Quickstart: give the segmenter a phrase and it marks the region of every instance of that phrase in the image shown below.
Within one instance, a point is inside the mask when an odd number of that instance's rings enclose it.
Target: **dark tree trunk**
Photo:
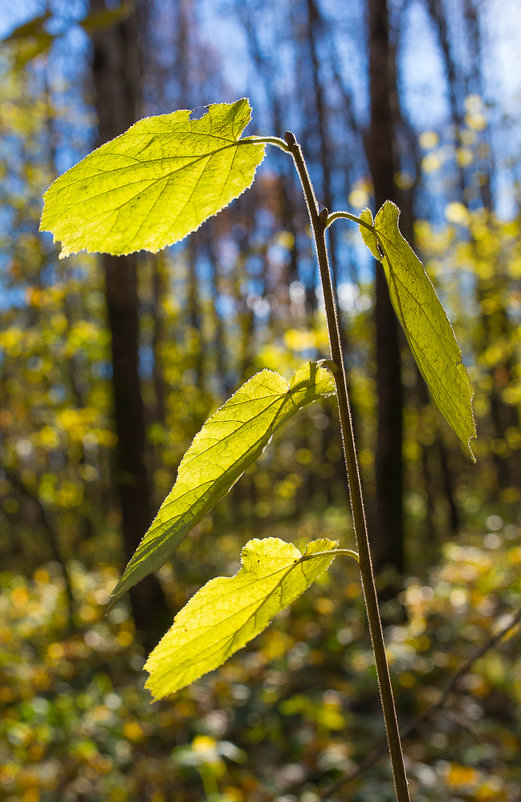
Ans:
[[[319,154],[322,173],[321,187],[323,202],[328,210],[333,209],[333,154],[329,127],[330,114],[325,101],[328,94],[320,75],[319,35],[326,27],[320,13],[316,0],[306,0],[307,4],[308,24],[308,41],[310,56],[314,101],[317,130],[319,141]],[[329,231],[329,247],[331,271],[333,280],[333,288],[339,322],[341,343],[344,358],[348,360],[351,351],[347,327],[344,314],[338,300],[338,258],[337,237],[338,227],[331,227]],[[357,411],[352,399],[351,402],[351,411],[353,427],[356,435],[358,428]]]
[[[166,398],[167,394],[163,368],[162,348],[164,341],[164,321],[162,304],[165,293],[166,275],[164,260],[164,255],[161,253],[154,256],[151,266],[152,274],[152,298],[153,324],[152,345],[154,356],[153,378],[155,402],[154,420],[164,426],[166,421]]]
[[[112,350],[114,416],[117,439],[114,480],[120,500],[125,558],[130,559],[151,521],[151,498],[145,458],[145,418],[139,371],[139,305],[137,275],[137,261],[135,255],[120,257],[103,255],[102,259],[106,280],[106,298]],[[93,78],[100,142],[107,141],[127,129],[139,116],[140,81],[138,3],[135,11],[126,19],[113,27],[94,32],[92,36],[93,52]],[[130,591],[131,605],[137,630],[146,635],[147,639],[155,638],[155,625],[164,613],[164,600],[156,578],[147,577]],[[91,0],[92,12],[105,10],[105,0]]]
[[[459,144],[461,131],[464,127],[466,96],[473,93],[483,97],[482,37],[478,6],[473,0],[463,0],[463,10],[468,49],[470,56],[466,68],[457,62],[455,53],[456,45],[451,42],[447,20],[448,11],[441,0],[428,0],[427,8],[434,23],[444,63],[453,125],[456,133],[455,145]],[[504,275],[500,265],[493,264],[494,278],[486,279],[476,275],[476,299],[481,323],[480,338],[481,342],[491,342],[508,338],[512,325],[505,302],[508,292]],[[483,153],[472,166],[471,171],[459,165],[457,188],[461,202],[468,204],[478,200],[486,211],[490,226],[494,202],[491,179],[494,174],[493,150],[486,127],[480,134],[481,149]],[[519,415],[517,409],[504,401],[503,392],[516,369],[515,357],[513,355],[489,368],[491,387],[489,395],[490,409],[490,423],[494,439],[498,442],[504,441],[507,429],[519,429]],[[500,490],[511,486],[519,487],[519,451],[506,446],[504,453],[491,452],[496,474],[496,489]],[[497,310],[491,315],[485,313],[484,306],[490,295],[498,302]],[[471,235],[471,243],[477,262],[480,257],[480,245]]]
[[[211,273],[212,291],[214,302],[211,306],[211,313],[213,317],[213,359],[215,360],[216,372],[221,384],[222,395],[227,399],[233,392],[233,387],[229,380],[229,374],[227,360],[227,350],[225,324],[221,313],[219,307],[218,301],[221,295],[220,266],[220,262],[214,244],[214,236],[208,238],[207,246],[208,256],[211,267]],[[211,235],[214,235],[213,226],[209,226]]]
[[[374,559],[377,570],[389,564],[401,573],[404,569],[403,472],[402,442],[403,434],[402,412],[403,408],[399,333],[397,321],[391,305],[383,270],[378,266],[376,272],[376,299],[375,304],[376,350],[377,424],[377,438],[375,459],[376,503],[373,537]],[[386,199],[396,200],[394,177],[396,170],[396,161],[393,143],[393,125],[392,97],[398,90],[393,86],[387,0],[368,0],[369,18],[369,59],[371,114],[368,142],[368,159],[374,187],[376,211]]]

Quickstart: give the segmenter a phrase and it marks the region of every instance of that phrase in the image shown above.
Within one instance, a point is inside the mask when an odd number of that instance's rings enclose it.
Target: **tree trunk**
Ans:
[[[151,498],[145,458],[145,418],[139,371],[139,305],[137,275],[137,261],[135,255],[120,257],[103,254],[102,259],[106,282],[106,299],[112,347],[113,393],[115,426],[117,437],[114,482],[118,492],[122,518],[122,534],[126,559],[130,559],[151,521]],[[110,28],[97,31],[92,34],[93,54],[93,78],[100,142],[104,142],[125,131],[138,118],[139,94],[138,3],[135,11],[126,19]],[[154,625],[164,612],[164,600],[156,578],[147,577],[130,591],[131,606],[137,630],[146,635],[147,639],[155,639]],[[105,10],[105,0],[91,0],[92,13]]]
[[[403,435],[403,400],[401,374],[399,328],[391,305],[384,273],[378,265],[376,275],[375,325],[376,329],[377,438],[375,460],[376,496],[375,522],[373,532],[374,560],[377,570],[388,564],[402,574],[404,568],[403,473],[402,441]],[[376,211],[386,199],[396,199],[396,189],[394,181],[396,162],[393,144],[393,129],[392,96],[398,91],[393,84],[392,75],[388,12],[386,0],[368,0],[369,20],[369,59],[371,114],[368,141],[368,159],[374,187]]]
[[[153,376],[155,402],[154,421],[164,426],[166,422],[166,401],[167,391],[163,368],[162,347],[164,343],[164,336],[163,299],[165,294],[166,276],[165,259],[163,253],[155,254],[151,265],[152,275],[152,302],[153,324],[152,345],[154,357]]]
[[[444,64],[453,125],[455,130],[455,146],[459,145],[461,132],[465,121],[465,102],[467,95],[474,93],[481,97],[484,95],[481,28],[478,7],[473,0],[463,0],[463,10],[468,51],[470,55],[467,66],[456,60],[456,43],[451,42],[447,20],[447,12],[441,0],[428,0],[427,8],[435,26]],[[503,452],[492,451],[496,477],[496,490],[519,486],[519,452],[511,449],[505,441],[506,430],[519,428],[519,413],[515,407],[504,402],[503,393],[516,369],[515,355],[488,368],[491,386],[489,395],[490,411],[490,423],[494,440],[505,445]],[[494,342],[508,339],[512,326],[506,303],[509,288],[500,264],[493,264],[494,276],[487,280],[476,274],[476,298],[481,323],[480,342]],[[487,127],[479,133],[481,154],[469,170],[460,165],[457,169],[459,200],[468,205],[478,200],[487,214],[489,225],[493,225],[494,202],[491,179],[494,173],[493,150]],[[484,311],[484,305],[490,296],[499,301],[496,310],[491,316]],[[475,258],[479,260],[480,245],[471,233],[471,243]]]

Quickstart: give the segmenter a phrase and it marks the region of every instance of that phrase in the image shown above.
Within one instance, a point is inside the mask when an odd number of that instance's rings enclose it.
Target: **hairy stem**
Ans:
[[[374,578],[352,422],[339,328],[325,238],[325,231],[330,220],[327,209],[320,212],[300,146],[291,132],[286,132],[285,139],[293,159],[302,185],[311,223],[324,295],[328,330],[332,360],[335,364],[334,376],[336,385],[341,429],[355,536],[358,549],[360,574],[375,662],[394,780],[397,802],[409,802],[410,798],[386,652]]]
[[[359,217],[345,211],[338,211],[328,215],[326,221],[325,226],[326,230],[335,220],[340,219],[347,219],[370,230],[375,236],[379,239],[378,235],[373,225],[368,223]]]
[[[290,149],[289,148],[284,140],[278,137],[247,136],[249,137],[244,137],[236,142],[232,145],[256,144],[270,144],[280,148],[284,151],[289,153]]]
[[[306,554],[302,556],[300,561],[303,562],[308,560],[322,557],[341,556],[348,556],[354,559],[358,564],[359,558],[357,552],[347,549],[338,548],[323,552],[315,552],[311,554]]]

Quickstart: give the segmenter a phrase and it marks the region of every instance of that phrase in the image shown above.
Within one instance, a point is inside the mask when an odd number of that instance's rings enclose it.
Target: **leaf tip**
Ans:
[[[477,463],[477,459],[472,449],[472,440],[476,439],[477,435],[475,427],[474,428],[474,433],[469,436],[465,442],[466,450],[472,461],[475,465]]]
[[[369,208],[365,207],[360,213],[359,217],[366,222],[371,225],[373,225],[373,217],[372,212]]]

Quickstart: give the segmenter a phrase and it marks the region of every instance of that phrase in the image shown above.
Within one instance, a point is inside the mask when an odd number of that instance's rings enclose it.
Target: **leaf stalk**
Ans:
[[[284,140],[278,137],[269,137],[257,136],[251,135],[253,136],[244,137],[237,141],[234,145],[253,144],[270,144],[280,148],[285,152],[290,153],[290,149]]]
[[[354,559],[358,564],[359,560],[359,556],[356,551],[349,549],[338,548],[322,552],[317,552],[310,554],[304,554],[299,561],[303,562],[310,559],[318,558],[322,557],[341,556],[348,556]]]
[[[338,211],[328,215],[326,222],[325,228],[327,229],[334,222],[338,219],[346,219],[351,221],[366,228],[372,232],[379,239],[378,235],[374,227],[365,221],[361,218],[348,212],[344,211]]]

